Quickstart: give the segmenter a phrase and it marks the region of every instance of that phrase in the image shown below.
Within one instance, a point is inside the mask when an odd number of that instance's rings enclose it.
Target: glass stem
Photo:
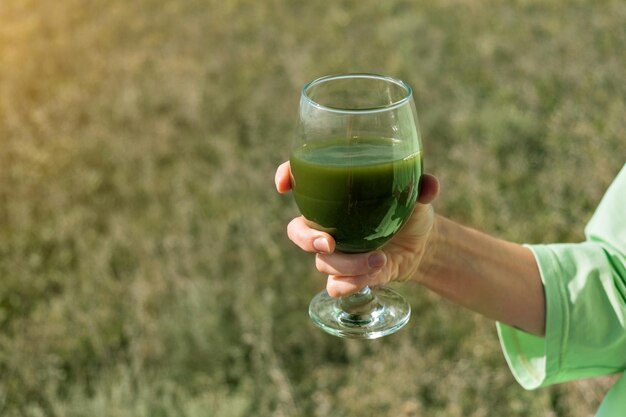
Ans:
[[[374,307],[375,297],[370,288],[366,286],[356,293],[341,298],[341,308],[347,313],[354,315],[362,315],[370,313]]]

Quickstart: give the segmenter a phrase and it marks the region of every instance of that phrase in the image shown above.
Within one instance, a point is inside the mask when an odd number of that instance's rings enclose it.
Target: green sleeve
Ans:
[[[514,375],[523,387],[529,389],[579,378],[584,378],[618,372],[626,368],[626,312],[624,284],[618,280],[606,253],[598,244],[589,242],[578,244],[530,246],[538,262],[546,294],[546,338],[536,337],[499,323],[498,330],[507,361]]]
[[[586,229],[587,241],[575,244],[529,245],[537,261],[546,297],[546,335],[542,339],[505,325],[497,323],[498,331],[506,359],[515,377],[524,388],[530,389],[575,379],[621,372],[626,368],[626,166],[609,189]]]

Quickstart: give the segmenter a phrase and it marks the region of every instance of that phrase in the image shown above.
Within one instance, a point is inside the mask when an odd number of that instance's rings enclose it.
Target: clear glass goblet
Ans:
[[[302,89],[296,133],[290,158],[292,177],[293,195],[301,213],[314,228],[328,232],[336,240],[336,250],[346,253],[359,253],[372,251],[381,247],[399,231],[411,214],[418,195],[422,164],[421,142],[416,111],[411,88],[403,81],[382,75],[370,74],[347,74],[322,77],[306,84]],[[382,286],[373,288],[366,287],[357,293],[343,298],[331,298],[325,290],[315,296],[309,305],[309,314],[315,324],[330,334],[342,337],[373,339],[393,333],[405,325],[410,318],[410,305],[399,293],[390,288]]]

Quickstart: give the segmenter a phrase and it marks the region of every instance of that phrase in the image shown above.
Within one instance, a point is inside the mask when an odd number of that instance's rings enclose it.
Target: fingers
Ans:
[[[340,297],[349,295],[358,291],[368,285],[379,285],[386,282],[385,266],[387,263],[387,258],[385,253],[381,251],[373,251],[375,252],[360,254],[343,254],[339,253],[331,254],[317,254],[316,259],[316,266],[319,271],[328,274],[326,289],[328,293],[331,297]]]
[[[276,171],[275,178],[275,183],[277,191],[282,194],[287,192],[291,190],[292,186],[291,182],[291,178],[290,165],[288,161],[286,161],[279,166]]]
[[[289,239],[304,251],[316,253],[316,266],[319,271],[328,274],[327,291],[331,297],[342,297],[356,292],[367,285],[371,284],[370,280],[379,273],[381,268],[386,264],[386,256],[380,251],[362,254],[350,254],[334,253],[335,245],[334,239],[327,233],[311,228],[304,217],[300,216],[294,219],[288,224],[287,231]]]
[[[326,290],[331,297],[343,297],[356,292],[368,285],[375,286],[387,283],[397,274],[397,266],[395,261],[387,263],[387,254],[381,250],[362,254],[350,254],[334,253],[335,247],[335,241],[330,234],[313,228],[304,217],[300,216],[292,220],[287,227],[288,236],[298,247],[307,252],[316,253],[316,266],[318,270],[328,275]],[[433,209],[429,204],[437,198],[440,188],[438,179],[428,173],[421,176],[420,192],[415,212],[409,221],[411,227],[406,230],[413,233],[405,233],[404,241],[419,240],[429,231],[432,225]],[[291,174],[289,162],[285,162],[276,169],[275,180],[276,189],[280,193],[288,193],[292,188]]]
[[[381,269],[387,263],[387,258],[384,252],[380,251],[360,254],[350,254],[336,253],[331,255],[322,253],[318,253],[316,257],[316,267],[319,271],[329,275],[344,276],[358,276],[371,274]]]
[[[287,230],[288,238],[304,251],[316,253],[325,253],[329,254],[334,252],[335,244],[334,239],[327,233],[311,228],[304,217],[300,216],[301,217],[294,218],[288,225]]]
[[[375,285],[381,276],[380,272],[387,263],[387,258],[384,252],[378,251],[360,254],[352,254],[334,253],[335,241],[328,233],[311,228],[304,217],[300,216],[294,219],[288,224],[287,231],[290,240],[302,249],[308,252],[316,253],[316,266],[319,271],[328,274],[327,291],[331,297],[339,297],[348,295],[356,292],[367,285]]]
[[[341,276],[329,275],[327,281],[326,290],[329,295],[334,298],[347,296],[357,292],[366,286],[374,287],[385,284],[389,281],[386,277],[385,270],[383,269],[366,275],[354,276]]]
[[[339,277],[330,275],[327,280],[326,290],[330,297],[337,298],[346,296],[357,292],[368,285],[368,276],[350,277]]]

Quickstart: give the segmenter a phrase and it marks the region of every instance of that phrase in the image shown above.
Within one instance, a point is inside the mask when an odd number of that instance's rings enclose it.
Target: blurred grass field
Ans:
[[[290,197],[274,193],[273,176],[276,165],[287,157],[301,85],[312,78],[336,72],[381,72],[401,78],[413,86],[422,129],[426,168],[443,181],[436,210],[462,222],[518,242],[577,241],[602,194],[626,158],[626,3],[620,1],[492,0],[407,1],[343,0],[335,2],[222,0],[156,1],[3,0],[0,4],[0,416],[190,416],[398,416],[591,416],[612,379],[586,380],[527,393],[515,383],[502,357],[493,323],[448,303],[413,284],[398,286],[414,306],[410,324],[398,334],[372,342],[345,341],[320,333],[307,319],[308,300],[325,284],[310,258],[288,243],[284,227],[297,211]]]

